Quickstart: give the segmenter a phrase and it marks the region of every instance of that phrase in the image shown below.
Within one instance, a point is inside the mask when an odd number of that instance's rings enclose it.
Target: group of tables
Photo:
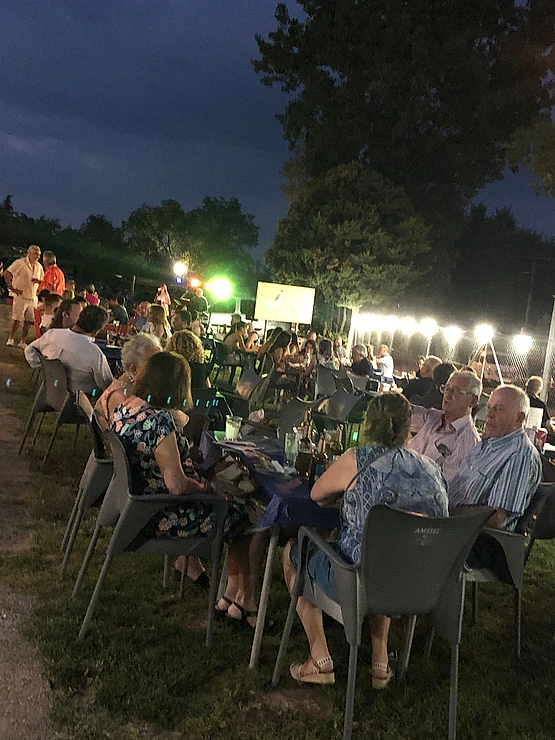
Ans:
[[[256,484],[265,510],[255,524],[255,529],[269,531],[270,537],[258,609],[257,620],[250,657],[249,668],[255,668],[258,663],[267,610],[272,577],[272,570],[281,529],[293,531],[303,526],[309,526],[324,530],[332,530],[339,525],[339,510],[319,507],[311,498],[308,480],[297,473],[295,469],[284,467],[284,444],[278,440],[262,437],[248,437],[244,440],[234,442],[223,439],[223,433],[204,432],[201,442],[201,449],[203,456],[203,467],[207,469],[219,461],[224,454],[231,453],[239,458],[248,470]]]

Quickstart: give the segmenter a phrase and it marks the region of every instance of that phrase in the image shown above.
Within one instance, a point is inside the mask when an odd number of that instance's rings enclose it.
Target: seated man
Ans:
[[[424,394],[421,401],[418,405],[428,408],[442,409],[443,393],[440,389],[446,385],[451,375],[457,368],[451,363],[442,363],[433,369],[433,377],[434,385],[432,389]]]
[[[441,358],[430,355],[425,360],[420,369],[420,377],[412,379],[402,391],[406,398],[412,402],[412,397],[417,396],[422,397],[434,388],[433,372],[435,368],[441,364]]]
[[[66,367],[69,390],[75,392],[81,390],[90,395],[96,390],[104,391],[114,380],[105,356],[94,342],[94,338],[107,322],[107,313],[103,308],[96,306],[89,306],[81,312],[75,325],[69,329],[51,329],[38,339],[29,344],[25,351],[25,357],[32,368],[40,367],[39,352],[47,359],[60,359]]]
[[[488,519],[488,526],[512,531],[527,507],[541,479],[541,463],[539,454],[524,432],[523,426],[529,407],[528,397],[523,390],[512,385],[504,385],[493,391],[488,401],[484,437],[481,443],[475,446],[463,461],[456,475],[450,481],[448,486],[450,509],[453,514],[459,513],[469,507],[490,506],[498,510]]]
[[[551,421],[546,404],[541,400],[540,395],[543,385],[543,381],[541,377],[537,376],[531,376],[526,383],[526,392],[528,396],[531,408],[537,408],[542,409],[542,419],[541,426],[546,429],[551,434],[555,433],[555,427]]]
[[[129,317],[126,308],[120,304],[120,297],[115,293],[113,293],[108,296],[108,306],[111,312],[113,321],[118,322],[122,326],[126,326],[129,322]]]
[[[361,344],[357,344],[352,347],[351,354],[352,361],[351,368],[351,372],[356,375],[363,376],[374,376],[374,368],[367,358],[367,348]]]
[[[191,315],[189,311],[185,309],[178,309],[173,315],[171,321],[172,330],[175,332],[187,329],[189,331],[192,319]]]
[[[478,401],[482,390],[482,383],[475,374],[464,372],[453,372],[443,387],[442,410],[431,408],[427,409],[421,406],[413,406],[411,430],[417,432],[409,444],[411,449],[430,458],[440,467],[446,480],[451,480],[457,472],[464,458],[480,440],[472,419],[471,411]]]

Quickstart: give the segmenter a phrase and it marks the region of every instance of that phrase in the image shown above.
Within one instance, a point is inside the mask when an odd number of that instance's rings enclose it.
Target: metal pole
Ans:
[[[531,307],[533,292],[535,276],[536,269],[538,261],[534,260],[531,268],[529,288],[526,310],[525,316],[524,327],[525,330],[528,329]]]
[[[555,302],[553,307],[549,333],[543,371],[543,387],[540,396],[543,401],[546,402],[549,391],[551,379],[551,371],[553,354],[555,347]]]
[[[495,364],[497,369],[498,375],[500,381],[500,385],[504,385],[505,384],[503,379],[498,361],[496,353],[494,347],[493,342],[491,339],[490,344]],[[487,360],[487,344],[486,346],[486,362]]]

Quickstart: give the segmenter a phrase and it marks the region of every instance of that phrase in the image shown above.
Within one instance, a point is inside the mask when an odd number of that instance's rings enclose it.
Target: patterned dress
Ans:
[[[430,459],[403,447],[397,447],[388,451],[384,446],[360,447],[355,450],[358,475],[354,486],[343,495],[340,513],[341,521],[338,542],[341,553],[350,561],[356,564],[360,559],[362,535],[367,516],[371,508],[379,504],[386,504],[394,508],[434,517],[448,516],[448,503],[446,483],[438,467]]]
[[[175,432],[184,471],[187,476],[199,481],[199,477],[189,457],[189,444],[185,437],[177,431],[173,418],[168,410],[157,410],[145,404],[137,409],[131,410],[124,405],[117,406],[113,414],[112,430],[118,434],[126,451],[130,466],[133,495],[142,495],[169,494],[161,471],[155,458],[155,451],[159,443],[166,437]],[[189,506],[181,504],[166,507],[152,518],[143,531],[142,537],[186,537],[207,535],[214,527],[214,514],[211,505],[195,503]],[[227,517],[224,531],[226,540],[231,540],[244,534],[251,526],[246,505],[241,502],[232,502]]]

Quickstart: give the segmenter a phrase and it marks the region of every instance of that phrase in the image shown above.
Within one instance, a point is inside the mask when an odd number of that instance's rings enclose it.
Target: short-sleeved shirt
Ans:
[[[64,274],[58,266],[54,264],[55,265],[49,265],[44,272],[44,275],[41,283],[39,286],[39,292],[43,290],[48,290],[51,292],[61,296],[65,288],[65,279]]]
[[[546,424],[550,419],[550,416],[546,405],[541,399],[531,394],[527,394],[529,399],[531,408],[538,408],[542,409],[542,420],[541,424],[544,428]]]
[[[480,444],[473,448],[463,461],[456,476],[449,483],[449,502],[451,507],[488,506],[502,509],[508,512],[508,516],[503,525],[503,529],[514,530],[516,523],[527,507],[541,479],[541,462],[539,454],[528,438],[523,429],[519,429],[509,434],[499,437],[484,438]]]
[[[122,325],[126,325],[128,323],[129,319],[126,309],[118,304],[117,304],[110,308],[113,320],[118,322]]]
[[[32,265],[28,258],[24,257],[16,260],[11,264],[8,270],[13,276],[12,287],[23,292],[21,297],[26,300],[36,300],[36,296],[38,291],[38,283],[33,283],[32,279],[42,280],[44,276],[43,266],[37,261]]]
[[[378,367],[381,372],[382,377],[388,379],[393,378],[394,372],[394,362],[392,356],[389,354],[387,354],[378,360]]]
[[[340,513],[341,520],[338,543],[341,552],[345,558],[354,563],[360,561],[362,535],[366,520],[371,508],[379,504],[386,504],[394,508],[421,514],[427,516],[448,516],[448,503],[446,483],[438,467],[430,459],[403,447],[397,447],[390,450],[382,446],[355,448],[358,476],[354,486],[343,495]]]

